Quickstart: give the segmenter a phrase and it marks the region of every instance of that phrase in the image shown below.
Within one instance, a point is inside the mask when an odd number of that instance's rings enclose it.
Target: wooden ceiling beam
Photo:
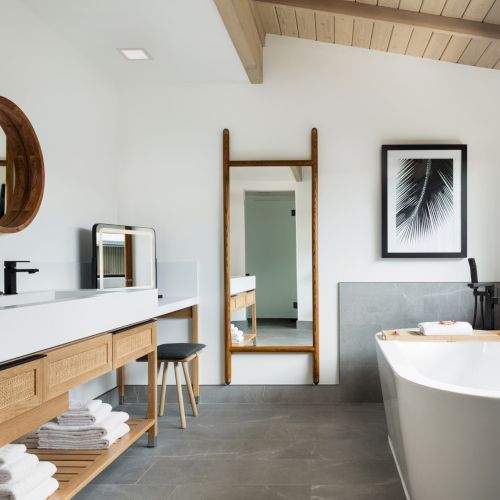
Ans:
[[[246,72],[251,83],[263,83],[263,41],[259,32],[256,19],[254,17],[252,7],[249,0],[214,0],[224,23]]]
[[[302,167],[296,166],[291,166],[290,168],[296,182],[302,182],[303,179],[302,174]]]
[[[490,40],[500,40],[500,25],[449,17],[439,15],[422,13],[343,0],[258,0],[258,3],[312,10],[314,11],[345,16],[357,19],[362,19],[428,29],[432,31],[449,35],[457,35],[470,38]]]

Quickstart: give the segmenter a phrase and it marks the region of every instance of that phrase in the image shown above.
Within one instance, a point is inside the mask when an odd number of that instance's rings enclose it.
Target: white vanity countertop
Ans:
[[[159,300],[158,298],[158,303],[156,317],[171,313],[179,310],[193,306],[198,304],[198,297],[185,297],[165,296]]]
[[[0,297],[0,363],[102,333],[115,330],[197,304],[197,297],[168,297],[158,300],[158,289],[136,290],[109,291],[87,290],[30,292],[12,297]]]
[[[250,290],[254,290],[256,287],[256,276],[242,276],[240,277],[230,277],[230,294],[234,295],[245,292]]]

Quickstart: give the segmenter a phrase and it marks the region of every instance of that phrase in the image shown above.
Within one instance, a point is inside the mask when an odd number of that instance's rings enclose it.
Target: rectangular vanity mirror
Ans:
[[[100,289],[143,288],[156,288],[156,264],[155,233],[152,228],[103,224],[95,224],[92,231],[93,237],[93,257],[92,262],[94,287]]]
[[[319,380],[319,366],[317,224],[317,132],[315,128],[311,132],[311,159],[291,160],[231,160],[230,154],[229,130],[224,131],[223,142],[224,244],[225,366],[225,379],[227,384],[231,383],[231,356],[237,353],[264,352],[300,352],[312,354],[312,381],[317,384]]]

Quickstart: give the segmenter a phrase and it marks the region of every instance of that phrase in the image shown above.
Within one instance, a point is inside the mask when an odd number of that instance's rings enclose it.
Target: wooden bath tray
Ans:
[[[500,341],[500,330],[474,330],[473,335],[436,335],[428,336],[421,334],[419,330],[397,330],[399,329],[382,330],[382,339],[388,341],[428,342],[438,341],[443,342],[460,342],[465,341],[469,342],[488,341]]]
[[[29,452],[38,455],[39,461],[50,461],[56,465],[57,471],[54,477],[59,481],[60,485],[58,490],[48,500],[70,500],[85,486],[112,462],[133,444],[151,427],[155,424],[155,419],[132,419],[127,422],[131,431],[107,449],[93,450],[65,450],[43,449],[30,449]]]

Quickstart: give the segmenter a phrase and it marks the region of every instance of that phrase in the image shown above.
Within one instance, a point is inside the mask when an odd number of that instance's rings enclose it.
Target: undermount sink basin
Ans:
[[[28,292],[10,296],[0,295],[0,362],[5,361],[94,335],[150,319],[156,316],[158,304],[158,291],[154,289],[132,289],[119,291],[77,290]]]
[[[256,276],[243,276],[239,277],[230,277],[230,294],[233,295],[247,291],[255,289],[256,285]]]

